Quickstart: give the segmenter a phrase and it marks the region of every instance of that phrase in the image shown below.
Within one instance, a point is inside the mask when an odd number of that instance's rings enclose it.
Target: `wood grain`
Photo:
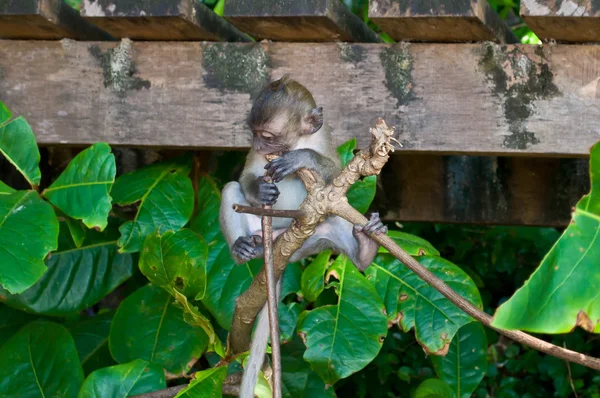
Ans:
[[[494,40],[503,43],[519,43],[518,39],[496,12],[492,9],[487,0],[437,0],[433,1],[411,0],[370,0],[369,5],[369,18],[380,27],[396,41],[449,42],[460,42]]]
[[[569,223],[573,207],[589,189],[588,159],[571,159],[504,157],[409,155],[391,157],[390,161],[382,171],[380,187],[372,207],[380,211],[384,220],[405,222],[416,221],[455,223],[524,225],[562,227]]]
[[[327,41],[368,42],[381,42],[379,36],[364,23],[359,17],[354,15],[340,0],[226,0],[224,8],[224,17],[240,29],[258,40],[266,39],[278,41],[314,41],[318,42]]]
[[[138,40],[187,40],[228,41],[251,42],[250,38],[227,21],[216,14],[200,1],[192,0],[163,0],[159,2],[144,0],[83,0],[81,14],[86,20],[96,25],[118,38],[128,38]]]
[[[356,136],[361,147],[369,143],[368,129],[379,116],[394,126],[403,145],[402,153],[471,154],[583,157],[600,137],[600,47],[579,45],[533,46],[498,46],[490,43],[468,44],[415,44],[411,45],[264,43],[122,42],[118,47],[112,43],[0,41],[0,100],[30,122],[41,144],[83,144],[104,141],[114,145],[192,148],[249,148],[250,136],[245,121],[253,93],[269,80],[278,78],[287,73],[308,87],[325,110],[325,121],[332,127],[337,145]]]
[[[93,25],[83,20],[77,12],[61,0],[0,0],[0,39],[24,39],[47,40],[67,38],[85,40],[114,40],[110,35]]]
[[[576,43],[600,41],[600,1],[596,0],[521,0],[520,9],[520,16],[541,40],[555,40],[559,42],[572,42]]]

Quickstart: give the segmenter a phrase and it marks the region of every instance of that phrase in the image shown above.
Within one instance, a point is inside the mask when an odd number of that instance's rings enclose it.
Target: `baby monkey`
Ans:
[[[341,170],[341,164],[328,127],[324,124],[322,107],[318,107],[311,93],[298,82],[285,76],[266,85],[255,99],[248,118],[248,123],[253,135],[252,148],[249,153],[239,181],[229,183],[223,188],[220,215],[220,224],[235,261],[240,264],[263,256],[261,217],[254,215],[237,213],[232,210],[232,204],[238,204],[255,206],[272,205],[274,209],[297,209],[305,198],[306,192],[304,185],[294,173],[302,167],[319,173],[328,185]],[[315,232],[289,260],[294,262],[327,249],[343,253],[362,271],[370,265],[378,249],[378,244],[369,238],[367,233],[386,233],[387,229],[381,221],[377,213],[373,213],[366,226],[354,225],[339,217],[333,215],[317,227]],[[293,221],[288,218],[273,218],[274,237],[283,232]],[[281,156],[270,162],[265,159],[266,154],[276,154]],[[272,183],[264,181],[265,171],[272,179]]]
[[[319,173],[328,185],[341,170],[341,164],[328,127],[324,124],[322,107],[318,107],[311,93],[298,82],[286,76],[266,85],[254,100],[247,122],[253,134],[252,148],[249,153],[239,181],[229,183],[223,188],[220,215],[220,225],[235,260],[239,265],[254,258],[262,258],[264,254],[260,216],[238,213],[232,210],[232,204],[238,204],[255,206],[272,205],[274,209],[297,209],[306,197],[306,190],[302,182],[294,173],[302,167]],[[380,234],[388,232],[377,213],[373,213],[365,226],[354,225],[337,216],[331,216],[317,227],[314,233],[289,260],[294,262],[327,249],[344,254],[362,271],[370,265],[377,252],[379,245],[366,234]],[[269,333],[266,304],[259,315],[252,343],[251,351],[245,370],[240,391],[240,398],[252,398],[259,371],[263,364]],[[287,218],[273,218],[274,237],[284,232],[293,220]],[[270,162],[265,159],[266,154],[278,154],[278,158]],[[274,182],[265,182],[265,172]],[[277,290],[281,288],[279,280]]]

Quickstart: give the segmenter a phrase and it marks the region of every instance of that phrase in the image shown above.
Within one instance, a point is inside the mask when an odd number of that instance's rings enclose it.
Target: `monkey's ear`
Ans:
[[[311,110],[310,114],[303,119],[302,124],[302,129],[305,134],[313,134],[320,130],[323,125],[324,121],[323,114],[323,107],[318,107]]]

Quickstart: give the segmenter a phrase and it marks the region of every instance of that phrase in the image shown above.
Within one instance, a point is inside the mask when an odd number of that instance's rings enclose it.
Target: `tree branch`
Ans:
[[[302,169],[296,173],[306,185],[307,196],[299,209],[303,214],[296,218],[288,229],[278,237],[274,245],[275,279],[280,278],[292,254],[301,247],[305,240],[313,234],[316,226],[330,214],[334,214],[345,219],[354,224],[366,225],[367,219],[347,203],[346,192],[361,177],[379,174],[389,157],[389,152],[393,151],[392,140],[393,129],[388,128],[383,119],[378,119],[375,128],[371,128],[372,140],[369,148],[359,152],[333,181],[331,185],[326,185],[318,174]],[[600,371],[600,359],[569,350],[546,342],[523,332],[496,328],[491,325],[492,317],[476,307],[457,293],[402,249],[387,235],[371,235],[371,237],[422,279],[441,293],[460,309],[485,325],[518,342],[550,355]],[[234,354],[247,351],[250,345],[250,337],[255,318],[266,302],[265,271],[263,267],[248,289],[238,297],[231,330],[231,348]],[[262,215],[259,208],[255,214]]]

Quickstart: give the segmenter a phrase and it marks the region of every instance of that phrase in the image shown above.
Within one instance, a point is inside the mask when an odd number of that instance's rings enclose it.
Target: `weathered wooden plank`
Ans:
[[[600,1],[596,0],[521,0],[520,7],[520,14],[522,18],[541,40],[555,40],[559,42],[573,42],[577,43],[588,42],[600,42]]]
[[[70,7],[62,0],[0,0],[0,39],[55,39],[68,38],[84,40],[113,40],[111,36],[97,27],[85,21],[79,16],[78,12]]]
[[[410,41],[439,42],[495,41],[502,43],[519,43],[518,39],[486,0],[437,0],[433,1],[411,0],[369,0],[369,18],[380,27],[395,40]]]
[[[363,42],[381,42],[379,36],[364,23],[360,18],[354,15],[340,0],[226,0],[224,8],[224,17],[242,30],[258,40],[265,39],[281,41],[330,41]]]
[[[559,227],[567,225],[570,220],[572,208],[583,195],[589,192],[588,159],[525,158],[520,157],[439,156],[431,155],[394,156],[382,171],[380,188],[372,208],[379,209],[385,221],[417,221],[455,223],[532,225]]]
[[[368,129],[379,116],[395,127],[405,153],[423,153],[553,156],[586,156],[590,148],[600,137],[600,46],[569,45],[539,46],[499,46],[491,43],[469,44],[326,44],[256,43],[250,44],[175,42],[163,43],[127,41],[117,46],[111,43],[0,41],[0,100],[29,120],[41,143],[86,144],[102,140],[115,145],[205,148],[249,148],[250,139],[245,120],[251,104],[251,94],[266,82],[288,73],[308,87],[325,110],[325,120],[332,127],[336,144],[357,136],[360,145],[367,145],[370,139]]]
[[[226,20],[217,15],[200,1],[194,0],[83,0],[80,14],[87,20],[118,38],[128,38],[138,40],[156,40],[160,41],[177,40],[194,40],[251,42],[250,38]]]

